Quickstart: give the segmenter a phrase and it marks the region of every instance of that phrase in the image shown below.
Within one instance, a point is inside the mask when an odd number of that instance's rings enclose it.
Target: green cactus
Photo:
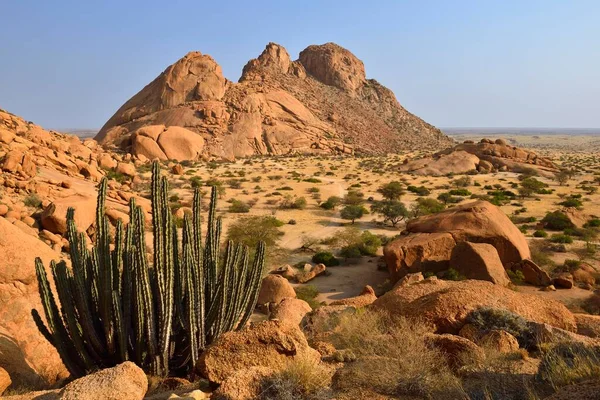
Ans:
[[[73,377],[79,377],[99,369],[110,367],[127,360],[133,361],[150,374],[162,376],[190,374],[204,348],[225,332],[242,328],[247,322],[257,301],[264,261],[265,243],[259,243],[254,261],[250,265],[247,247],[228,242],[226,246],[224,257],[220,256],[221,219],[216,217],[217,190],[212,188],[205,243],[201,239],[201,205],[199,189],[195,190],[191,217],[185,216],[180,242],[176,223],[169,207],[167,178],[160,176],[160,166],[156,161],[152,168],[151,198],[152,208],[153,257],[151,266],[146,253],[145,214],[132,197],[129,206],[129,223],[125,228],[120,220],[116,225],[113,241],[105,211],[107,180],[100,182],[96,216],[96,238],[94,246],[89,250],[84,235],[77,232],[72,208],[67,213],[67,236],[70,246],[71,269],[65,262],[51,263],[50,267],[59,301],[55,298],[43,262],[37,257],[35,266],[45,318],[45,324],[37,310],[32,310],[32,315],[39,330],[56,349]]]

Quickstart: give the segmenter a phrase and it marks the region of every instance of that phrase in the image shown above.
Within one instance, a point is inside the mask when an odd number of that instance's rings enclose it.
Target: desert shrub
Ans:
[[[563,201],[558,203],[558,204],[564,206],[562,207],[577,208],[581,208],[583,205],[582,201],[576,198],[567,198],[567,199]]]
[[[523,272],[518,270],[517,271],[507,270],[507,274],[512,282],[516,284],[521,284],[524,282],[525,278]]]
[[[330,252],[322,251],[324,252],[319,252],[313,255],[312,260],[312,262],[317,264],[321,263],[328,267],[337,266],[340,264],[339,260]]]
[[[335,322],[322,324],[326,327],[333,327],[328,340],[339,350],[350,352],[356,357],[355,361],[346,363],[336,374],[339,378],[334,381],[334,388],[341,392],[351,392],[357,388],[363,388],[395,398],[404,398],[409,395],[419,398],[460,398],[461,389],[459,380],[452,373],[442,352],[427,347],[424,337],[430,329],[422,323],[401,318],[394,318],[383,312],[360,310],[354,313],[346,313],[335,317]]]
[[[387,200],[398,200],[404,193],[403,184],[397,181],[393,181],[381,186],[377,191],[382,194],[383,198]]]
[[[532,348],[535,344],[535,338],[528,326],[527,320],[517,314],[507,310],[485,307],[481,307],[468,314],[466,321],[472,324],[480,330],[486,332],[493,330],[503,330],[514,336],[518,341],[520,346],[527,349]]]
[[[592,218],[584,224],[584,227],[587,228],[595,228],[600,227],[600,219],[598,218]]]
[[[294,219],[290,219],[288,222],[288,225],[296,225],[297,223],[298,222]]]
[[[304,179],[304,182],[315,183],[319,183],[323,182],[321,180],[317,178],[312,177],[310,178]]]
[[[351,190],[345,195],[344,200],[344,204],[347,205],[360,205],[364,203],[364,193],[355,190]]]
[[[430,194],[430,190],[423,186],[419,186],[419,187],[412,185],[411,185],[407,187],[407,190],[418,195],[419,196],[426,196]]]
[[[443,279],[454,281],[458,281],[463,280],[466,278],[460,274],[457,270],[453,268],[450,268],[444,272],[443,275]]]
[[[231,240],[237,243],[242,243],[249,246],[251,255],[255,244],[261,241],[269,244],[266,253],[266,260],[268,264],[276,263],[285,255],[283,251],[277,244],[283,233],[279,228],[285,223],[272,216],[249,216],[237,218],[228,228],[227,233],[227,240]]]
[[[189,179],[192,188],[197,188],[202,186],[202,178],[198,176],[194,176]]]
[[[545,230],[536,230],[533,234],[534,237],[541,238],[545,238],[549,235],[548,234]]]
[[[571,221],[567,215],[562,212],[557,210],[557,211],[547,213],[541,222],[543,223],[545,228],[552,230],[561,231],[565,229],[574,227],[574,225]]]
[[[451,195],[456,196],[469,196],[472,194],[469,190],[465,189],[454,189],[447,192]]]
[[[464,198],[451,195],[449,192],[446,192],[442,193],[437,196],[437,200],[438,200],[445,204],[453,204],[458,203],[463,200],[463,199]]]
[[[346,258],[357,258],[361,256],[375,256],[378,249],[383,245],[380,237],[368,231],[364,231],[358,234],[358,230],[352,230],[352,232],[356,234],[355,238],[350,240],[350,231],[348,231],[347,244],[343,246],[340,252],[340,255]]]
[[[566,234],[553,234],[550,238],[549,240],[553,243],[569,244],[573,243],[573,238],[570,236]]]
[[[418,198],[415,203],[411,206],[411,211],[414,217],[418,217],[423,215],[427,215],[437,213],[442,211],[445,209],[445,205],[439,201],[435,199],[431,198]]]
[[[296,293],[296,297],[301,300],[306,301],[310,305],[312,309],[318,308],[321,304],[315,299],[319,294],[319,292],[314,285],[302,285],[294,288]]]
[[[240,189],[242,186],[242,181],[238,179],[231,179],[227,181],[227,185],[228,184],[230,188],[235,189]]]
[[[108,180],[114,180],[120,183],[123,183],[128,180],[127,176],[123,174],[111,169],[112,170],[107,170],[105,175]]]
[[[26,206],[36,208],[40,208],[42,204],[42,201],[37,194],[34,193],[30,193],[24,200],[25,207]]]
[[[229,212],[234,213],[248,213],[250,210],[250,205],[242,201],[234,199],[228,209]]]
[[[320,207],[326,210],[332,210],[339,205],[342,201],[341,197],[335,196],[330,196],[325,202],[321,203]]]
[[[544,351],[538,371],[537,376],[540,379],[549,383],[555,388],[578,383],[590,380],[600,380],[600,346],[592,346],[577,342],[562,342],[554,345]]]
[[[260,384],[261,390],[258,400],[324,400],[330,398],[331,391],[329,388],[331,382],[332,370],[324,365],[324,364],[309,358],[298,358],[288,362],[285,368],[268,377],[263,379]]]
[[[282,201],[280,205],[280,208],[285,209],[305,209],[307,205],[307,200],[303,197],[294,197],[290,195],[286,195]]]
[[[600,293],[595,292],[582,302],[582,308],[587,312],[594,315],[600,315]]]
[[[452,184],[457,187],[467,187],[471,185],[472,183],[472,179],[468,176],[464,176],[460,178],[458,178],[452,181]]]

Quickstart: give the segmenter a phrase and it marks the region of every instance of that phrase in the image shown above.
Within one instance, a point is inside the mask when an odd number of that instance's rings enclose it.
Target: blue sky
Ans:
[[[129,98],[171,64],[193,49],[212,55],[222,67],[226,78],[237,81],[245,62],[259,55],[269,41],[284,45],[294,60],[307,45],[335,42],[347,48],[364,61],[368,78],[376,79],[393,90],[402,105],[427,121],[441,127],[553,127],[600,128],[600,2],[595,0],[397,1],[235,1],[205,2],[197,0],[145,1],[78,1],[1,0],[2,18],[0,29],[0,107],[49,128],[98,128]]]

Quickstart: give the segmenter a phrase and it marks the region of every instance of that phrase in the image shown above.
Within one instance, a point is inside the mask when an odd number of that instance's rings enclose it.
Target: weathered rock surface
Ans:
[[[224,79],[220,66],[210,56],[195,52],[191,52],[166,69],[161,75],[126,102],[104,126],[95,138],[101,143],[117,145],[150,159],[196,159],[200,157],[212,157],[230,159],[258,154],[322,153],[346,153],[359,152],[377,154],[411,148],[440,149],[453,143],[439,130],[406,111],[398,102],[392,92],[375,81],[366,77],[363,63],[346,49],[332,43],[310,46],[301,52],[299,60],[293,62],[284,47],[270,42],[259,57],[248,62],[237,84]],[[174,127],[180,128],[170,139],[166,134]],[[182,141],[192,144],[188,147],[181,145]],[[179,149],[176,153],[170,152],[172,147]]]
[[[536,295],[520,293],[490,282],[473,280],[457,281],[426,280],[414,284],[393,289],[377,299],[372,306],[376,309],[384,309],[395,315],[418,319],[433,324],[437,333],[446,333],[457,334],[464,325],[468,314],[476,309],[483,307],[499,308],[514,312],[528,320],[547,324],[573,332],[577,329],[574,316],[562,303],[542,298]]]
[[[277,303],[281,302],[285,298],[296,298],[296,293],[288,280],[279,275],[270,274],[263,279],[258,297],[257,304]]]
[[[39,256],[47,267],[52,259],[59,260],[61,256],[36,238],[26,234],[3,218],[0,218],[0,366],[8,372],[14,382],[34,387],[46,383],[52,384],[68,375],[55,349],[39,332],[31,316],[31,309],[42,310],[35,273],[34,258]]]
[[[11,385],[12,381],[9,374],[8,373],[4,368],[0,367],[0,396],[2,395],[7,388]]]
[[[450,173],[457,174],[466,173],[475,170],[484,173],[500,170],[506,170],[516,172],[522,172],[528,169],[533,169],[542,176],[551,177],[559,170],[549,159],[542,157],[531,151],[508,145],[502,140],[494,142],[484,139],[478,143],[463,143],[436,153],[429,157],[409,161],[399,167],[400,171],[423,175],[442,176]]]
[[[450,367],[454,369],[457,369],[464,365],[465,360],[483,360],[485,357],[483,350],[478,345],[463,337],[450,334],[427,334],[424,338],[427,346],[434,349],[440,350],[446,358]]]
[[[476,343],[480,345],[485,348],[490,348],[496,351],[503,353],[508,353],[520,350],[518,340],[514,336],[507,332],[503,330],[491,330],[482,336]]]
[[[272,368],[256,366],[236,371],[230,376],[222,382],[218,389],[212,394],[211,399],[216,400],[251,400],[259,398],[262,391],[262,380],[276,372]]]
[[[574,314],[576,320],[577,326],[577,334],[588,336],[594,338],[600,338],[600,316],[577,313]]]
[[[460,274],[468,279],[473,279],[489,281],[496,284],[506,286],[511,282],[494,246],[486,243],[459,242],[452,251],[450,262],[450,267],[456,270]]]
[[[525,237],[504,213],[501,209],[486,201],[479,201],[457,206],[439,213],[419,218],[408,222],[402,236],[388,244],[384,249],[384,255],[389,271],[396,280],[407,274],[422,271],[438,272],[449,268],[452,251],[458,242],[488,243],[495,248],[505,268],[513,263],[530,258],[530,251]]]
[[[65,234],[67,230],[66,216],[68,208],[73,207],[75,210],[74,219],[78,232],[85,232],[95,220],[96,199],[94,197],[81,195],[76,195],[71,197],[60,199],[55,201],[45,208],[41,216],[41,221],[43,228],[53,233]]]
[[[282,299],[281,301],[272,308],[270,315],[270,319],[275,319],[291,325],[298,326],[306,314],[312,311],[312,309],[306,301],[299,299],[287,297]]]
[[[134,400],[143,399],[148,388],[148,381],[145,372],[133,363],[128,361],[111,368],[105,369],[83,377],[76,380],[66,385],[60,392],[60,400],[121,400],[126,399]]]
[[[357,308],[364,307],[368,305],[373,303],[377,298],[374,290],[370,285],[366,285],[358,296],[343,299],[334,301],[330,303],[331,306],[342,305],[348,306],[352,306]]]
[[[197,371],[211,382],[220,383],[241,369],[258,366],[270,368],[276,371],[283,369],[289,361],[299,358],[320,361],[320,354],[315,350],[310,348],[303,333],[298,327],[278,321],[263,321],[240,331],[228,332],[222,335],[201,354]]]

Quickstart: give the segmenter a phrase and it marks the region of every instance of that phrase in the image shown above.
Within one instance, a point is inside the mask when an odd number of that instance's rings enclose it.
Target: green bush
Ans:
[[[26,206],[36,208],[40,208],[42,204],[42,201],[37,194],[34,193],[30,193],[24,200],[25,207]]]
[[[340,263],[338,259],[330,252],[322,251],[324,252],[319,252],[313,255],[312,260],[312,262],[317,264],[321,263],[328,267],[336,266],[340,265]]]
[[[545,230],[536,230],[533,234],[534,237],[541,238],[545,238],[549,235],[548,234]]]
[[[493,330],[503,330],[514,336],[518,341],[520,346],[524,348],[529,349],[536,345],[535,338],[528,325],[527,320],[517,314],[507,310],[488,307],[481,307],[471,312],[467,317],[466,321],[476,327],[481,331],[486,332]]]
[[[551,242],[554,243],[570,244],[573,243],[573,239],[571,236],[564,234],[553,234],[550,239]]]
[[[231,204],[228,210],[232,213],[247,213],[249,212],[251,207],[246,203],[239,200],[234,199]]]
[[[558,231],[562,231],[565,229],[574,227],[574,225],[571,221],[567,215],[562,212],[557,210],[553,212],[547,213],[545,217],[541,221],[546,229],[554,230]]]
[[[536,378],[549,383],[555,388],[578,383],[585,381],[596,381],[600,380],[600,346],[594,346],[578,342],[562,342],[554,345],[544,351]]]
[[[449,191],[450,195],[457,196],[469,196],[472,194],[469,190],[465,189],[454,189]]]

